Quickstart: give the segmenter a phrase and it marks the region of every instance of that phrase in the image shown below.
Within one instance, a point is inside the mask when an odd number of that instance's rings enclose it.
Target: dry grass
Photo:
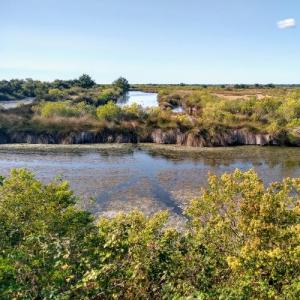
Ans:
[[[289,91],[285,89],[280,89],[276,88],[272,89],[255,89],[251,88],[253,89],[237,89],[227,90],[225,89],[212,91],[212,94],[216,96],[224,98],[230,100],[243,99],[241,98],[248,99],[251,97],[257,97],[257,99],[261,99],[267,97],[283,95],[286,95]]]
[[[212,95],[219,97],[221,97],[228,100],[246,99],[248,99],[254,96],[259,100],[265,98],[265,97],[269,97],[271,96],[260,94],[261,93],[256,94],[242,95],[233,95],[225,94],[225,95],[221,93],[212,93]]]

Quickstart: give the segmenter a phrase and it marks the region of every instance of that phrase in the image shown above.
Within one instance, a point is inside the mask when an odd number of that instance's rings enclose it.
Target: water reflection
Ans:
[[[191,198],[199,195],[200,188],[206,185],[208,172],[219,174],[239,168],[243,170],[254,168],[266,183],[280,180],[284,177],[300,177],[300,149],[296,148],[246,147],[224,148],[204,149],[199,152],[194,151],[176,152],[169,149],[154,150],[150,148],[142,148],[128,145],[119,149],[67,148],[54,148],[42,150],[10,149],[0,148],[0,160],[1,174],[7,175],[10,169],[24,167],[34,171],[41,180],[47,182],[57,175],[62,175],[64,179],[68,180],[76,193],[82,196],[83,200],[80,205],[96,214],[102,214],[111,215],[118,211],[129,211],[135,208],[140,209],[146,213],[150,214],[161,209],[169,209],[173,215],[182,218],[182,210]],[[92,196],[96,201],[87,201]]]

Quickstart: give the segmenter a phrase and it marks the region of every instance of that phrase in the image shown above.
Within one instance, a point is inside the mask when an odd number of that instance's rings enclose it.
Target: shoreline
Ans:
[[[170,144],[142,143],[108,143],[74,144],[40,144],[18,143],[10,143],[8,144],[0,144],[0,150],[38,150],[42,151],[53,150],[116,150],[127,150],[131,149],[146,150],[150,150],[180,152],[198,153],[205,152],[231,151],[243,148],[249,150],[250,148],[261,149],[280,149],[284,148],[289,149],[300,149],[300,147],[294,146],[284,146],[270,145],[266,146],[254,145],[241,145],[233,146],[211,147],[195,147]]]

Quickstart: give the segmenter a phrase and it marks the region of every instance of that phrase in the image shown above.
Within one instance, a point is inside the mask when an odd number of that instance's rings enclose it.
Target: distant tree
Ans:
[[[234,88],[239,89],[244,89],[249,88],[249,85],[247,84],[236,84],[235,83]]]
[[[130,87],[128,80],[123,77],[121,77],[119,78],[113,82],[113,85],[121,89],[124,93],[128,91]]]
[[[53,88],[62,89],[67,89],[72,87],[76,81],[72,80],[63,80],[58,79],[54,80],[51,84],[51,85]]]
[[[270,88],[275,88],[275,85],[272,83],[270,83],[265,85],[267,86],[265,87]]]
[[[35,83],[32,78],[28,78],[23,82],[22,86],[23,94],[28,97],[34,97],[35,95]]]
[[[90,88],[94,86],[96,84],[94,80],[88,75],[86,74],[84,74],[80,76],[77,83],[78,83],[79,86],[83,88]]]

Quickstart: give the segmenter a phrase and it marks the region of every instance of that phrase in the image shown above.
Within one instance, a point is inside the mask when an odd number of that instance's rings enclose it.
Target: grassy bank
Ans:
[[[12,133],[49,134],[67,134],[73,132],[98,132],[107,131],[125,135],[130,132],[143,142],[156,130],[160,130],[161,134],[171,131],[206,139],[208,146],[210,140],[222,140],[233,130],[243,129],[247,133],[270,135],[279,144],[285,144],[298,145],[300,140],[300,94],[299,89],[292,87],[285,87],[263,86],[258,87],[224,86],[202,86],[170,85],[133,86],[134,89],[140,88],[141,90],[158,92],[159,108],[144,109],[136,104],[120,108],[115,102],[129,87],[128,83],[122,79],[110,85],[97,85],[85,77],[74,82],[68,82],[60,81],[51,83],[43,83],[45,88],[42,93],[35,91],[38,101],[33,105],[4,111],[0,111],[0,133],[11,135]],[[180,113],[172,111],[178,107],[183,108]]]

